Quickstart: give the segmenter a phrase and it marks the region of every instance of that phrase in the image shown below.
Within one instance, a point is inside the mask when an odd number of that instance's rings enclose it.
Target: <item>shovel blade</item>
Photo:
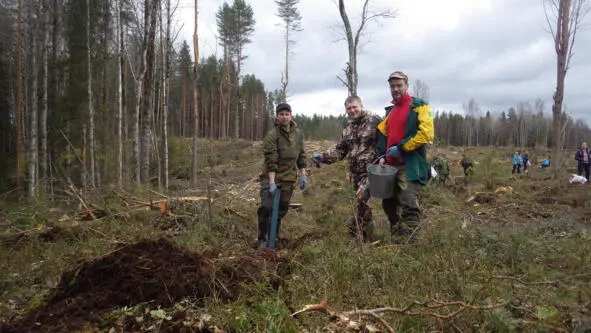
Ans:
[[[271,222],[269,238],[269,250],[274,250],[275,248],[275,244],[277,232],[279,207],[280,199],[280,189],[278,189],[274,192],[273,203],[273,209],[272,211]]]

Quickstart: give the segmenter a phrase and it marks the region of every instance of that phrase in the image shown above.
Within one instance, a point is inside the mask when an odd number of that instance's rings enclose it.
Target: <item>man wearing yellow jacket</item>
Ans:
[[[397,71],[389,75],[388,79],[393,105],[386,107],[386,117],[378,126],[381,138],[378,144],[378,149],[386,156],[379,161],[381,165],[393,165],[398,169],[397,178],[393,197],[382,200],[382,206],[390,222],[390,230],[393,236],[402,238],[409,242],[414,242],[420,221],[420,194],[421,186],[426,184],[430,166],[426,158],[426,146],[434,137],[434,129],[431,111],[427,102],[419,98],[413,97],[408,94],[408,78],[403,72]],[[401,207],[401,215],[398,214],[398,207]]]

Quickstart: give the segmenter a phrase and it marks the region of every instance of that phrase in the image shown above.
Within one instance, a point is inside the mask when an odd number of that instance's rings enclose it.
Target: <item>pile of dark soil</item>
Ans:
[[[71,331],[91,322],[100,324],[105,311],[122,306],[129,306],[146,302],[167,307],[184,297],[194,297],[201,299],[215,295],[218,299],[229,300],[237,298],[248,282],[260,281],[271,274],[275,276],[288,265],[281,265],[286,262],[279,257],[253,253],[243,253],[230,259],[218,259],[214,252],[199,254],[191,252],[174,245],[166,239],[162,238],[157,240],[145,240],[137,243],[124,245],[109,253],[98,258],[80,263],[76,268],[63,274],[60,283],[51,295],[46,305],[28,316],[22,321],[0,330],[4,332],[47,331]]]

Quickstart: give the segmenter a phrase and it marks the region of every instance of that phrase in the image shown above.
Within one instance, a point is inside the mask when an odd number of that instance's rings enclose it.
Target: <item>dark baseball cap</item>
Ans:
[[[276,109],[276,113],[279,113],[281,111],[287,111],[292,112],[291,107],[289,104],[285,103],[280,103],[282,104],[277,105]]]

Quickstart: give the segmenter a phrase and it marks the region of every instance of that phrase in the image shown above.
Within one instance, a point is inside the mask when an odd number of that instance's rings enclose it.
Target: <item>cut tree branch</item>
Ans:
[[[425,302],[414,301],[403,308],[386,307],[371,309],[354,310],[350,311],[342,312],[331,311],[328,307],[327,301],[324,300],[317,304],[313,304],[307,305],[302,309],[293,313],[292,316],[295,317],[306,312],[321,312],[328,315],[332,321],[338,320],[348,327],[361,327],[365,324],[351,320],[351,316],[369,317],[377,321],[386,328],[387,332],[395,332],[395,329],[382,318],[380,314],[391,313],[410,316],[431,317],[442,320],[452,320],[461,313],[467,309],[476,310],[490,310],[504,307],[510,303],[510,301],[487,305],[475,305],[460,301],[444,302],[433,299]],[[456,310],[446,314],[442,314],[435,311],[410,311],[417,307],[421,307],[430,310],[458,307]]]

